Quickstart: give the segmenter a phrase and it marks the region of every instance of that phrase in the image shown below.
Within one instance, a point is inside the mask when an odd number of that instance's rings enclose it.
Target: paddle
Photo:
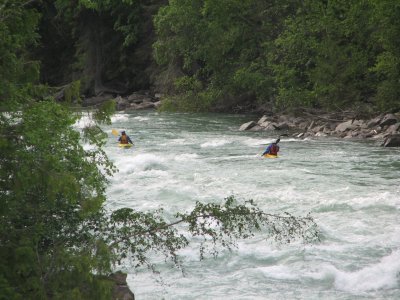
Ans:
[[[120,135],[119,134],[117,130],[116,129],[112,129],[112,134],[116,136]]]
[[[288,134],[281,134],[280,136],[279,134],[277,141],[279,142],[280,141],[280,137],[283,136],[288,137]],[[261,145],[268,145],[272,143],[268,143],[266,144],[258,144]]]

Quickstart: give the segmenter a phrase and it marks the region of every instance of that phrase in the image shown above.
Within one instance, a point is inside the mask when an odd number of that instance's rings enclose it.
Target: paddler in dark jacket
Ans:
[[[279,151],[279,146],[277,144],[279,143],[280,139],[279,137],[275,142],[268,145],[268,146],[264,152],[261,156],[266,155],[264,154],[277,155]]]
[[[127,143],[133,144],[133,143],[128,135],[127,136],[124,130],[123,132],[122,130],[121,135],[118,140],[120,144],[129,144]]]

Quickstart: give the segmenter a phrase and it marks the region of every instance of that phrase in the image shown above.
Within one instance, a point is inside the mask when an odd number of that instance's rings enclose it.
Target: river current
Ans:
[[[295,243],[280,245],[264,239],[262,233],[248,241],[239,241],[238,248],[231,252],[222,249],[218,258],[208,257],[200,262],[196,243],[180,252],[184,267],[184,273],[155,257],[160,274],[154,274],[145,268],[136,270],[126,265],[129,286],[138,300],[147,299],[400,299],[400,149],[380,148],[372,142],[326,138],[302,140],[283,136],[280,143],[280,159],[264,159],[260,156],[267,144],[275,140],[277,133],[238,131],[242,123],[256,119],[255,116],[162,113],[142,111],[128,114],[115,114],[111,126],[104,127],[110,138],[104,150],[119,170],[111,179],[107,192],[107,207],[111,209],[128,207],[141,211],[150,211],[163,208],[167,217],[177,212],[191,210],[196,201],[222,203],[227,196],[234,195],[240,202],[252,198],[263,211],[274,213],[289,212],[297,216],[304,216],[310,211],[322,233],[321,241],[314,244]],[[131,149],[119,149],[116,144],[116,138],[111,133],[112,129],[125,130],[135,144]]]

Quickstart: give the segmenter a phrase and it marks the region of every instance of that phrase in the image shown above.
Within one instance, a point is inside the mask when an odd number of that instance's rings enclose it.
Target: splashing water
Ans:
[[[196,201],[221,203],[225,197],[232,195],[241,200],[254,199],[260,208],[271,213],[289,212],[300,217],[311,212],[323,234],[322,242],[312,245],[276,245],[258,236],[252,240],[239,242],[238,249],[232,252],[222,251],[218,258],[199,261],[196,247],[185,249],[182,253],[186,274],[160,262],[159,267],[164,284],[157,283],[157,277],[146,270],[134,270],[127,267],[129,285],[138,299],[386,299],[400,299],[400,153],[399,149],[383,149],[370,142],[352,141],[326,138],[303,140],[282,137],[280,144],[281,150],[279,159],[264,159],[260,156],[267,144],[276,140],[278,134],[263,132],[239,132],[239,125],[256,117],[208,114],[198,115],[147,112],[148,111],[113,116],[113,126],[105,128],[110,137],[106,151],[119,170],[109,185],[107,207],[112,208],[129,207],[142,211],[154,210],[163,206],[167,214],[190,210]],[[135,144],[131,149],[121,149],[116,146],[116,139],[111,133],[112,128],[126,131]]]

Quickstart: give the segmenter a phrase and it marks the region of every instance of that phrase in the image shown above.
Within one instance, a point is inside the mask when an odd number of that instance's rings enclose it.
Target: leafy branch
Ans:
[[[237,239],[250,239],[258,232],[264,235],[266,239],[272,239],[279,243],[289,243],[295,240],[300,239],[307,243],[319,241],[320,233],[314,219],[309,215],[302,217],[296,217],[286,212],[280,215],[266,213],[257,207],[253,200],[246,201],[242,204],[238,204],[234,196],[227,197],[222,205],[212,203],[204,204],[197,202],[193,210],[187,213],[176,213],[175,220],[168,222],[162,215],[163,210],[161,209],[153,213],[147,213],[139,212],[129,208],[125,208],[114,211],[108,220],[96,220],[96,227],[118,260],[127,258],[134,262],[135,267],[146,265],[153,269],[153,265],[149,259],[151,253],[161,253],[166,260],[170,259],[179,268],[178,251],[189,245],[192,237],[201,239],[199,258],[203,259],[208,253],[217,258],[221,247],[230,250],[237,247]],[[208,252],[208,245],[212,246]]]

